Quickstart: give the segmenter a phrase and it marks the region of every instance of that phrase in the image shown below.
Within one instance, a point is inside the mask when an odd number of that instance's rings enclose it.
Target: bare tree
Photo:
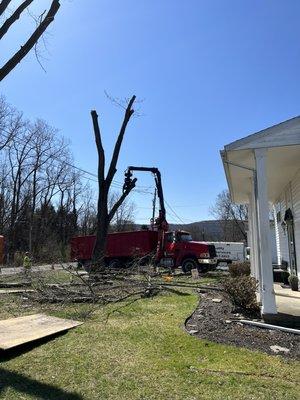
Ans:
[[[20,47],[0,69],[0,82],[15,68],[37,43],[50,24],[53,22],[54,18],[60,7],[60,3],[59,0],[53,0],[47,13],[45,11],[40,17],[39,22],[35,29],[24,44]],[[17,22],[21,15],[24,11],[34,0],[24,0],[12,13],[11,15],[6,18],[0,27],[0,42],[5,35],[13,25]],[[2,16],[7,10],[12,0],[2,0],[0,3],[0,16]]]
[[[94,200],[94,192],[88,182],[84,187],[81,198],[81,203],[78,209],[79,229],[81,234],[85,236],[90,235],[95,233],[97,228],[97,210],[96,204]]]
[[[15,110],[1,113],[2,109],[8,109],[5,105],[1,108],[0,103],[0,127],[8,133],[3,140],[0,158],[0,230],[7,238],[7,252],[12,258],[16,250],[29,250],[37,254],[47,240],[48,244],[53,237],[58,249],[61,242],[64,246],[64,253],[71,235],[76,234],[77,222],[77,206],[80,202],[81,186],[79,174],[74,172],[71,155],[66,141],[61,137],[57,136],[57,131],[42,120],[31,123],[23,119],[22,115]],[[60,200],[59,204],[55,204],[56,200]]]
[[[17,133],[21,128],[24,124],[22,113],[18,112],[16,109],[6,102],[4,96],[0,96],[0,150],[3,150],[7,146],[8,146]]]
[[[132,106],[137,96],[132,96],[125,110],[123,121],[115,145],[112,157],[106,177],[105,174],[105,154],[102,143],[100,130],[98,122],[98,116],[95,110],[91,111],[94,133],[98,156],[98,188],[99,192],[98,196],[97,213],[97,224],[96,241],[94,249],[93,259],[101,265],[103,264],[109,226],[115,214],[133,188],[135,187],[136,179],[135,179],[128,185],[109,211],[109,193],[113,179],[117,170],[116,168],[124,135],[128,124],[134,112]]]
[[[247,236],[248,210],[247,205],[233,203],[230,197],[230,194],[228,190],[224,190],[218,194],[215,205],[211,207],[210,211],[213,216],[220,221],[220,223],[222,226],[224,236],[224,240],[247,240]]]

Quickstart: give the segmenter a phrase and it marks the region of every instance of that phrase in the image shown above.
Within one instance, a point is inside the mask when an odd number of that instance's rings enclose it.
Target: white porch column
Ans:
[[[270,236],[269,208],[267,187],[266,160],[267,150],[264,148],[254,150],[256,165],[256,176],[257,180],[256,185],[256,192],[257,216],[259,239],[259,262],[262,287],[261,297],[262,305],[262,314],[276,314],[277,312],[275,297],[273,286],[273,275]]]
[[[256,279],[260,280],[259,271],[259,254],[258,239],[257,216],[256,203],[254,191],[254,184],[252,178],[252,188],[253,188],[252,192],[249,196],[249,229],[251,232],[250,258],[253,265],[251,268],[252,274]]]
[[[253,177],[251,179],[251,187],[252,189],[249,195],[249,227],[251,230],[250,261],[251,263],[251,275],[255,277],[259,283],[258,292],[258,301],[261,302],[262,282],[260,270],[260,259],[259,254],[260,250],[259,243],[259,239],[257,221],[258,218],[257,213],[256,190],[255,181]]]
[[[249,197],[248,212],[248,217],[249,241],[248,245],[250,248],[250,260],[251,272],[251,276],[255,277],[257,280],[258,278],[255,264],[254,253],[254,246],[253,219],[253,206],[251,198],[251,194]]]

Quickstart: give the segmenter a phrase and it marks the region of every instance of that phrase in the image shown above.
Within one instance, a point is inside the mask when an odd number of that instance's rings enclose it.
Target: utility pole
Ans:
[[[153,200],[152,205],[153,203],[152,219],[152,230],[154,225],[155,219],[156,203],[157,192],[157,188],[155,188]]]

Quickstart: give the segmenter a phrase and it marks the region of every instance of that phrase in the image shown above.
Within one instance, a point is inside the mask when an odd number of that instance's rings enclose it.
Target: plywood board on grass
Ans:
[[[36,314],[32,315],[8,319],[0,321],[0,350],[7,350],[23,344],[47,337],[51,335],[65,331],[78,326],[82,324],[82,322],[54,317],[43,314]]]
[[[0,294],[16,294],[30,292],[35,292],[35,290],[34,289],[20,288],[13,289],[9,288],[4,288],[6,289],[0,289]]]

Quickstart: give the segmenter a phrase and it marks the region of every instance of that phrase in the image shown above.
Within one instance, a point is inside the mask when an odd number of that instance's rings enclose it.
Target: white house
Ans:
[[[249,205],[249,235],[251,251],[251,273],[259,280],[260,294],[263,314],[277,314],[273,283],[273,277],[270,232],[269,223],[271,211],[275,216],[275,226],[277,249],[277,260],[279,264],[285,262],[291,272],[300,275],[300,116],[248,136],[224,146],[221,155],[230,193],[233,201]]]

